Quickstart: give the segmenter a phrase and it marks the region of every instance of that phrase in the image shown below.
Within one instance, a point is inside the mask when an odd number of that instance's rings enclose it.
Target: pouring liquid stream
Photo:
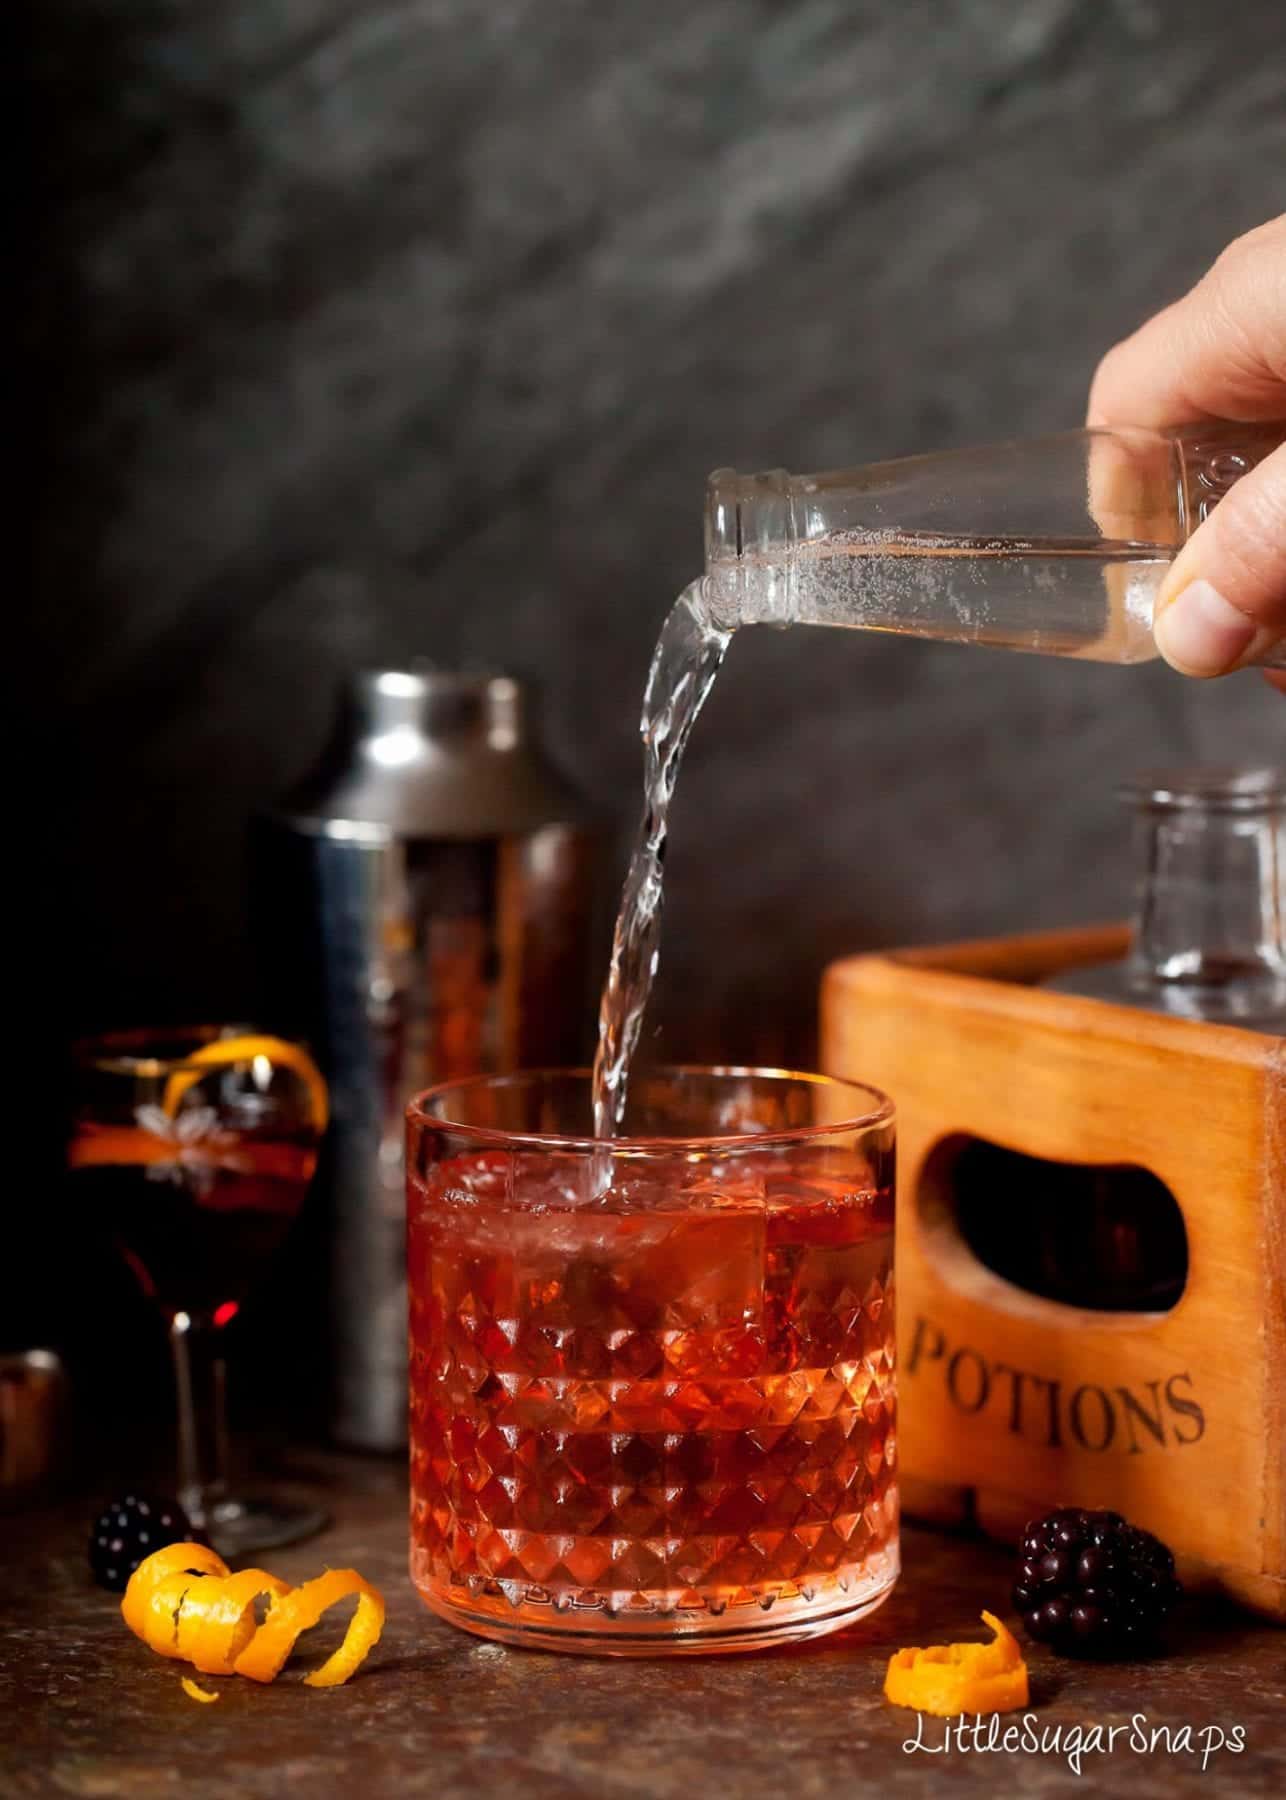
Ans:
[[[731,639],[731,631],[715,624],[709,615],[703,579],[685,588],[665,620],[651,663],[640,729],[644,747],[644,807],[618,909],[608,974],[600,1005],[598,1045],[593,1072],[594,1134],[604,1140],[619,1134],[623,1122],[629,1069],[657,968],[663,896],[663,871],[670,807],[685,746],[696,719],[710,691]]]

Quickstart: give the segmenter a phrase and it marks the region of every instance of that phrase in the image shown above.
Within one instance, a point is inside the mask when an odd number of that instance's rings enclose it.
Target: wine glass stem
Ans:
[[[227,1442],[224,1362],[219,1352],[217,1331],[179,1311],[170,1323],[170,1339],[176,1382],[178,1438],[178,1498],[195,1528],[209,1527],[213,1507],[227,1492]]]

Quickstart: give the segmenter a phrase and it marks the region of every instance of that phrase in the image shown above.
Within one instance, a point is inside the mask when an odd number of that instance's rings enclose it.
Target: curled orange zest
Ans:
[[[190,1698],[203,1704],[215,1703],[220,1697],[218,1693],[201,1688],[195,1681],[188,1677],[182,1677],[181,1686],[183,1690]]]
[[[236,1661],[235,1672],[259,1682],[271,1682],[283,1666],[300,1634],[313,1626],[330,1607],[351,1594],[359,1596],[357,1606],[342,1644],[321,1667],[305,1678],[306,1685],[325,1688],[346,1681],[380,1637],[386,1612],[381,1595],[354,1570],[329,1570],[289,1593],[273,1610]]]
[[[186,1596],[197,1580],[227,1577],[227,1566],[212,1549],[193,1543],[179,1543],[160,1549],[145,1559],[131,1577],[121,1603],[121,1614],[132,1632],[160,1654],[178,1658],[181,1654],[177,1645],[179,1615]]]
[[[384,1602],[378,1591],[352,1570],[328,1571],[297,1589],[263,1570],[251,1569],[231,1574],[221,1559],[206,1547],[192,1543],[171,1545],[148,1556],[131,1577],[120,1609],[129,1628],[159,1655],[192,1663],[198,1671],[209,1674],[238,1673],[265,1683],[276,1678],[301,1632],[315,1625],[327,1609],[349,1595],[357,1595],[357,1606],[341,1646],[305,1682],[314,1686],[336,1686],[349,1678],[379,1638],[384,1620]],[[205,1695],[185,1676],[184,1687],[194,1698],[217,1699],[217,1694]],[[262,1624],[257,1623],[255,1606],[265,1596],[268,1609]]]
[[[324,1131],[328,1120],[328,1092],[325,1081],[316,1065],[303,1047],[272,1036],[247,1035],[230,1039],[216,1039],[187,1057],[187,1066],[172,1073],[167,1080],[162,1098],[163,1112],[174,1118],[185,1094],[206,1076],[204,1071],[264,1059],[269,1066],[288,1068],[299,1077],[307,1089],[311,1122],[318,1133]]]
[[[138,1633],[149,1646],[159,1654],[178,1660],[186,1660],[178,1641],[179,1621],[194,1586],[218,1578],[182,1573],[167,1577],[150,1590],[144,1604],[142,1629]]]
[[[992,1643],[961,1643],[899,1649],[890,1660],[883,1691],[890,1703],[945,1718],[965,1713],[1000,1712],[1022,1709],[1029,1704],[1028,1672],[1016,1640],[996,1616],[984,1611],[981,1617],[995,1634]]]
[[[195,1593],[195,1604],[180,1606],[177,1634],[177,1654],[205,1674],[232,1674],[237,1658],[256,1633],[255,1601],[261,1596],[268,1597],[269,1609],[290,1591],[289,1584],[261,1570],[249,1569],[216,1581],[216,1591]]]
[[[170,1544],[154,1552],[142,1561],[130,1579],[122,1603],[122,1612],[127,1613],[132,1598],[146,1593],[160,1581],[171,1574],[185,1572],[226,1576],[229,1572],[226,1564],[210,1547],[194,1542]]]

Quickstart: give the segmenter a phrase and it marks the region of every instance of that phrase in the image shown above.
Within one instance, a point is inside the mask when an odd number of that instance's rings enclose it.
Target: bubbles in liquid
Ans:
[[[1150,632],[1154,601],[1172,557],[1163,546],[1119,541],[979,539],[924,533],[848,530],[789,546],[779,554],[740,557],[714,566],[707,580],[720,605],[733,611],[739,624],[765,623],[829,625],[1121,663],[1147,661],[1158,655]]]

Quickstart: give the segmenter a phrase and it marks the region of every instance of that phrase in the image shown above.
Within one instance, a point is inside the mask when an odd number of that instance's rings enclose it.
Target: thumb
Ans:
[[[1286,443],[1237,481],[1180,551],[1161,586],[1154,614],[1154,636],[1163,658],[1184,674],[1201,677],[1217,676],[1261,661],[1276,642],[1286,636]]]

